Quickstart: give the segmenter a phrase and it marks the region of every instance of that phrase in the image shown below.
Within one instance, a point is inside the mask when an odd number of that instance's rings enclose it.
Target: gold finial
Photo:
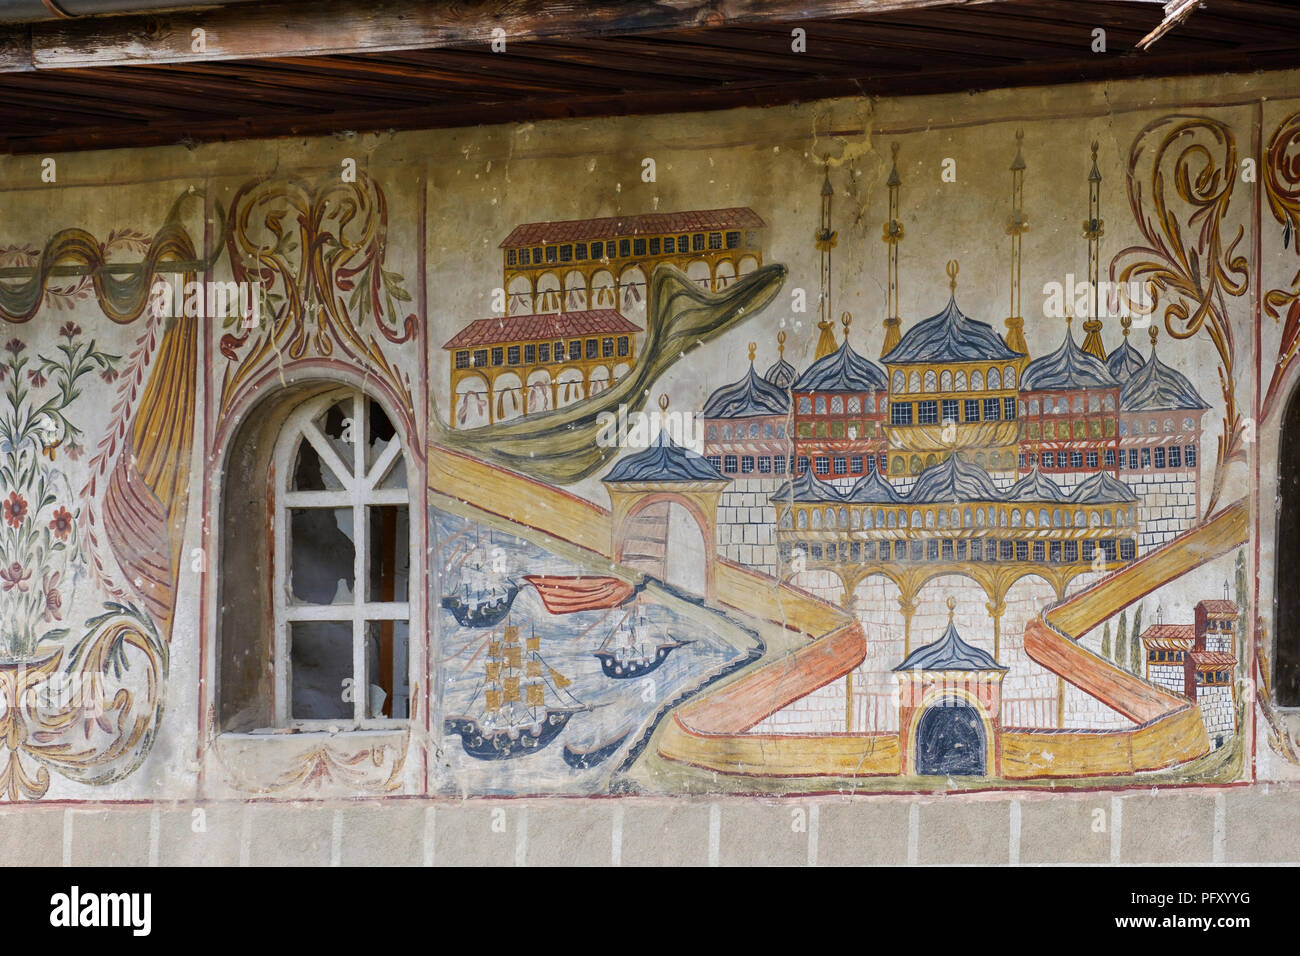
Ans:
[[[953,259],[948,261],[946,267],[946,273],[950,279],[950,290],[955,293],[957,282],[957,277],[959,270],[959,265],[957,260]]]
[[[896,161],[898,153],[899,153],[900,145],[897,141],[891,144],[891,157]]]
[[[658,402],[661,411],[666,411],[669,404],[669,399],[667,393],[661,393]]]
[[[1098,156],[1099,146],[1099,142],[1095,139],[1091,144],[1091,157],[1094,163],[1096,162]]]
[[[953,623],[956,604],[955,597],[949,596],[946,601],[949,612],[949,624]]]
[[[1120,320],[1122,328],[1122,334],[1126,339],[1130,333],[1130,329],[1132,322],[1132,317],[1126,314],[1122,316]]]
[[[851,313],[848,311],[844,311],[841,317],[841,321],[846,339],[847,338],[852,319]]]
[[[756,347],[756,343],[752,341],[748,343],[748,356],[751,363],[755,362]]]
[[[1157,325],[1153,323],[1149,329],[1149,336],[1152,348],[1154,352],[1156,346],[1158,335],[1159,334]]]
[[[777,338],[779,355],[783,358],[784,348],[786,337],[786,332],[782,330],[778,332]]]

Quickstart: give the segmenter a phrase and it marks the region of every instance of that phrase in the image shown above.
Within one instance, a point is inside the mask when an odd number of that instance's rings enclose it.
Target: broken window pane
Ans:
[[[355,580],[355,552],[352,508],[289,508],[287,548],[289,552],[288,587],[291,598],[297,604],[329,604],[352,603]]]
[[[405,719],[410,717],[410,690],[408,680],[409,627],[407,621],[368,621],[366,625],[366,645],[368,690],[366,715],[370,718],[386,718]]]
[[[354,715],[351,684],[346,682],[353,676],[353,627],[350,621],[291,622],[290,629],[291,681],[291,716],[295,719],[325,719],[350,718]]]
[[[323,464],[319,455],[305,438],[300,441],[295,463],[294,473],[291,489],[302,491],[333,491],[344,490],[344,485],[329,467]]]
[[[373,505],[368,507],[369,547],[368,600],[372,602],[404,602],[408,600],[408,583],[410,567],[410,542],[409,511],[406,505]]]

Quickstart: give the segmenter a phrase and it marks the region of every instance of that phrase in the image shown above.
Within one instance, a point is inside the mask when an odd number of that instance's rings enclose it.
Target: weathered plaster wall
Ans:
[[[892,100],[843,99],[783,108],[54,156],[55,181],[42,182],[42,157],[0,159],[0,301],[4,330],[0,495],[6,505],[0,658],[5,802],[200,801],[498,795],[902,790],[1049,785],[1068,788],[1292,780],[1297,766],[1273,744],[1288,717],[1256,706],[1254,639],[1245,640],[1231,683],[1243,716],[1228,746],[1207,755],[1196,712],[1184,721],[1174,697],[1146,703],[1115,643],[1119,626],[1191,623],[1196,602],[1243,596],[1243,632],[1271,647],[1272,517],[1279,420],[1295,371],[1286,363],[1268,393],[1285,327],[1262,310],[1268,290],[1293,291],[1295,262],[1279,219],[1295,202],[1268,182],[1267,144],[1297,111],[1293,73],[1117,83]],[[504,296],[502,240],[519,224],[745,207],[761,217],[761,263],[785,267],[702,292],[696,331],[637,355],[644,388],[612,403],[698,414],[719,388],[756,372],[784,358],[800,374],[817,359],[822,181],[831,188],[833,346],[847,340],[859,355],[881,367],[887,298],[890,147],[897,144],[900,332],[945,308],[953,259],[960,312],[1008,336],[1012,159],[1024,155],[1021,315],[1030,359],[1051,354],[1067,334],[1064,317],[1045,314],[1047,284],[1087,278],[1088,177],[1094,140],[1101,198],[1100,273],[1141,262],[1158,282],[1158,356],[1206,400],[1198,447],[1199,499],[1162,516],[1140,501],[1142,575],[1082,567],[1080,575],[985,578],[951,562],[928,570],[803,564],[780,556],[776,492],[790,475],[674,479],[671,468],[620,488],[605,479],[644,449],[618,446],[592,458],[595,427],[578,404],[560,432],[533,418],[472,434],[456,427],[447,341],[474,320],[531,310]],[[409,722],[324,726],[305,732],[228,733],[217,716],[234,655],[271,688],[284,663],[274,644],[273,521],[234,534],[221,521],[226,496],[243,495],[270,516],[286,476],[238,469],[239,455],[269,448],[300,384],[357,387],[379,402],[405,447],[412,517]],[[554,743],[512,760],[476,761],[443,721],[478,709],[489,629],[460,628],[440,602],[464,581],[465,542],[487,539],[506,575],[612,576],[639,585],[635,567],[661,569],[639,597],[662,634],[693,639],[650,679],[611,682],[591,655],[622,611],[553,615],[527,585],[507,620],[541,635],[545,664],[583,704]],[[1125,736],[1154,725],[1143,763],[1090,757],[1086,740],[1058,753],[1074,770],[919,778],[896,705],[896,668],[908,653],[943,639],[951,619],[962,641],[1006,667],[999,714],[984,714],[983,746],[999,753],[1002,728],[1052,737],[1116,734],[1114,752],[1141,750]],[[211,314],[160,318],[144,305],[152,274],[171,275],[166,261],[189,260],[198,280],[261,282],[268,314],[252,328]],[[1193,540],[1209,562],[1184,566],[1155,547],[1242,498],[1248,533]],[[32,702],[57,649],[59,669],[102,676],[110,694],[92,708]],[[653,493],[670,502],[658,553],[628,561],[622,515]],[[668,284],[655,301],[641,285],[616,307],[640,328],[681,320]],[[1090,586],[1114,600],[1076,633],[1044,611]],[[221,622],[235,602],[267,633],[223,635]],[[99,281],[39,268],[104,263]],[[1144,362],[1152,349],[1142,317],[1128,338]],[[577,767],[559,758],[609,744],[610,752]],[[1107,355],[1123,342],[1113,315],[1100,332]],[[1087,651],[1068,666],[1053,641],[1076,641]],[[661,518],[642,517],[638,533],[653,539]],[[1158,202],[1165,202],[1180,232],[1161,227]],[[234,437],[249,420],[255,432],[242,452]],[[1088,476],[1059,475],[1064,494]],[[1226,418],[1236,429],[1218,456]],[[1001,493],[1017,476],[995,475]]]

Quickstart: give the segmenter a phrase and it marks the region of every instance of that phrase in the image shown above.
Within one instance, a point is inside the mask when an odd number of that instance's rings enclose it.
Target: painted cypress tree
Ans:
[[[1140,639],[1141,631],[1142,605],[1139,606],[1134,615],[1134,620],[1129,642],[1130,662],[1130,671],[1135,674],[1140,674],[1141,668],[1142,644]]]
[[[1111,649],[1110,626],[1108,620],[1104,626],[1103,634],[1101,644],[1101,656],[1107,660],[1111,659]]]
[[[1126,640],[1127,636],[1126,625],[1126,609],[1121,611],[1118,622],[1114,645],[1113,659],[1116,664],[1122,666],[1126,656]]]

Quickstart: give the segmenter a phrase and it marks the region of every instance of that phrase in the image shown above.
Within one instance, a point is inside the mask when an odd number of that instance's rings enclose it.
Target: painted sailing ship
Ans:
[[[659,668],[673,651],[690,643],[674,640],[664,633],[656,640],[644,606],[639,605],[622,617],[594,654],[599,660],[604,674],[611,679],[628,679],[645,675]]]
[[[441,605],[452,614],[460,626],[474,628],[491,627],[501,622],[509,612],[520,588],[510,580],[498,562],[492,561],[483,546],[476,546],[463,560],[460,565],[461,577],[455,589],[442,597]]]
[[[521,642],[517,625],[505,625],[500,640],[493,634],[489,639],[485,663],[484,710],[480,717],[454,716],[445,719],[445,732],[459,734],[466,753],[476,759],[491,760],[511,759],[541,750],[556,739],[574,715],[590,709],[566,690],[573,682],[548,665],[540,655],[540,640],[533,633]],[[548,689],[557,704],[547,704]]]

